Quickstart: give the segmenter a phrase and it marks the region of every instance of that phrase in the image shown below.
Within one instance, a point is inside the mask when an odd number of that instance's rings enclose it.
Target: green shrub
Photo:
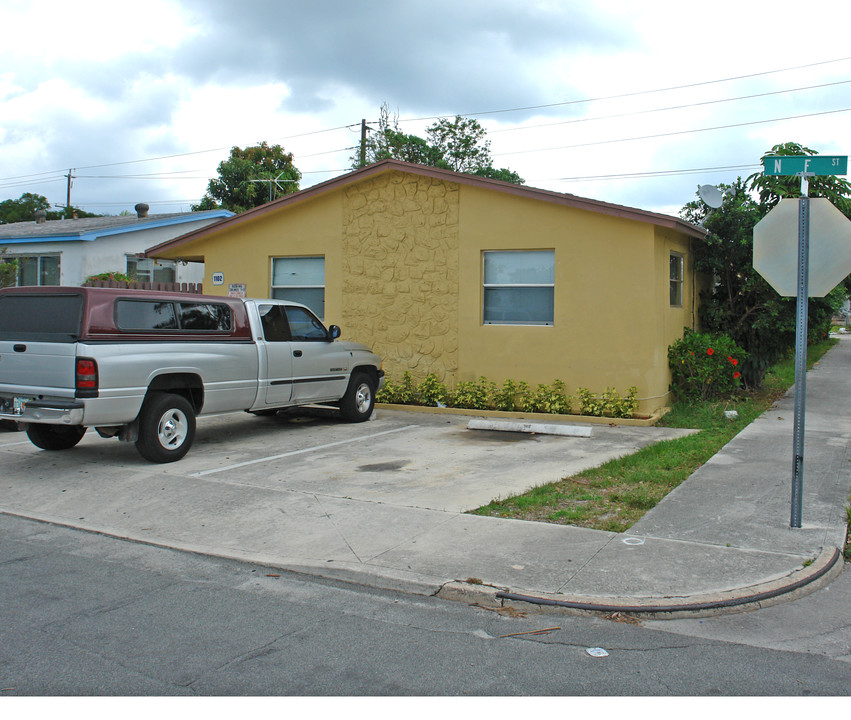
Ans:
[[[579,414],[588,416],[622,418],[628,418],[633,416],[638,406],[638,389],[635,385],[627,389],[627,394],[623,397],[612,387],[608,388],[598,397],[585,388],[577,388],[577,397],[579,404]]]
[[[566,394],[564,381],[555,380],[551,386],[544,384],[539,384],[529,396],[524,409],[529,412],[535,412],[557,414],[570,414],[572,399]]]
[[[512,380],[509,379],[504,381],[502,387],[495,392],[493,398],[494,409],[502,411],[512,412],[517,410],[518,404],[519,386]]]
[[[449,394],[447,390],[434,373],[430,373],[418,386],[417,391],[420,403],[424,406],[434,407],[440,405],[445,405]]]
[[[481,376],[477,381],[459,381],[454,389],[449,393],[447,404],[451,407],[469,409],[487,410],[493,406],[492,399],[496,392],[496,384]]]
[[[376,395],[376,400],[383,403],[408,405],[409,404],[417,404],[417,390],[414,384],[411,372],[406,370],[402,376],[402,380],[400,384],[393,382],[390,377],[385,378],[385,382],[382,388]]]
[[[555,379],[551,385],[539,384],[533,391],[526,381],[505,380],[500,388],[485,377],[470,381],[459,381],[452,390],[447,390],[434,373],[430,373],[421,383],[415,384],[410,371],[405,371],[398,383],[388,376],[376,397],[376,402],[401,405],[444,406],[460,409],[483,410],[497,410],[511,412],[534,412],[554,414],[571,414],[574,400],[567,392],[563,380]],[[637,394],[639,388],[632,386],[623,398],[612,388],[607,388],[601,396],[595,396],[586,389],[580,388],[577,392],[580,414],[616,418],[627,418],[633,415],[638,405]]]
[[[741,385],[739,365],[749,356],[729,336],[696,333],[686,328],[682,338],[669,347],[668,357],[672,375],[671,389],[678,399],[689,401],[699,401],[729,397]]]
[[[105,272],[89,276],[85,280],[84,285],[92,281],[111,281],[130,282],[135,279],[122,272],[115,271],[113,272]]]

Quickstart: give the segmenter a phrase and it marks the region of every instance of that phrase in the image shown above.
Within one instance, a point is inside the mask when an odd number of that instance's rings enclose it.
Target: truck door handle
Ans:
[[[303,352],[300,350],[294,350],[293,353],[294,357],[302,357]]]

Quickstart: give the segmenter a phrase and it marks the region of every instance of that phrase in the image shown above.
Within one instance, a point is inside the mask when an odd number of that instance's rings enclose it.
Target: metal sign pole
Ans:
[[[809,245],[809,199],[804,188],[803,195],[799,200],[798,227],[798,278],[796,336],[795,400],[794,419],[794,460],[791,502],[791,515],[790,528],[801,528],[804,452],[806,380],[808,305]],[[803,184],[805,189],[808,184],[805,176]]]
[[[847,218],[825,198],[818,198],[811,204],[808,197],[809,177],[847,175],[848,156],[778,156],[763,156],[764,175],[796,176],[801,178],[801,194],[797,208],[797,278],[792,271],[791,262],[794,256],[796,238],[793,223],[795,208],[791,201],[782,201],[754,226],[754,267],[782,297],[792,297],[797,291],[795,398],[793,474],[790,524],[792,528],[801,528],[804,458],[808,301],[811,289],[815,297],[823,297],[851,271],[851,231]],[[813,286],[809,287],[810,242],[813,246]],[[811,219],[814,225],[812,238],[810,225]]]

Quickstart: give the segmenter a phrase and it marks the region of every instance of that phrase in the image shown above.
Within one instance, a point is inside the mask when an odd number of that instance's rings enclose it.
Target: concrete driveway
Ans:
[[[423,414],[413,411],[378,410],[370,423],[347,424],[322,411],[263,418],[240,413],[199,418],[196,441],[185,460],[160,466],[141,460],[132,445],[101,438],[91,429],[78,447],[67,452],[43,452],[30,444],[24,433],[0,432],[0,447],[5,479],[21,489],[32,486],[33,479],[45,490],[76,478],[83,492],[87,481],[93,488],[109,477],[180,475],[212,483],[314,494],[399,506],[463,512],[598,465],[611,458],[634,452],[645,445],[680,435],[687,431],[659,428],[595,426],[591,438],[466,429],[468,416]]]

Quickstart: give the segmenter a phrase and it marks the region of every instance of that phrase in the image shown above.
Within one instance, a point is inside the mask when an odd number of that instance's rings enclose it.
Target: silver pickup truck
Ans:
[[[49,451],[75,447],[90,426],[101,435],[135,443],[140,454],[151,462],[171,462],[184,457],[193,442],[197,415],[243,410],[257,415],[272,414],[283,408],[312,404],[335,405],[344,419],[355,422],[367,420],[373,411],[375,394],[384,381],[380,358],[362,344],[339,341],[339,326],[326,328],[306,306],[280,300],[227,298],[152,291],[74,287],[23,287],[0,290],[0,420],[16,421],[36,446]]]

